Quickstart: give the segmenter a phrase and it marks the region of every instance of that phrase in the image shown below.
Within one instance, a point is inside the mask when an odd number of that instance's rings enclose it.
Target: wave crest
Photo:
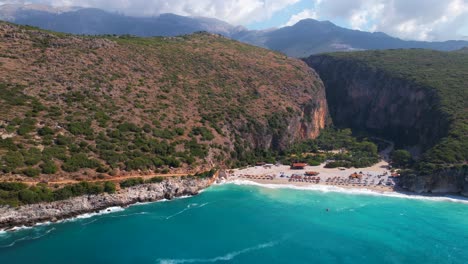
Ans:
[[[226,184],[243,185],[255,186],[262,187],[272,189],[289,189],[302,190],[319,191],[325,193],[334,192],[359,195],[378,196],[383,196],[387,197],[408,199],[433,201],[440,202],[452,202],[457,203],[468,204],[468,198],[465,198],[457,196],[427,196],[421,195],[400,193],[394,192],[381,192],[375,191],[368,189],[353,189],[343,188],[335,186],[319,185],[302,186],[298,186],[290,184],[266,184],[258,183],[253,181],[245,180],[232,180],[219,184],[222,185]]]
[[[219,256],[213,258],[203,259],[196,259],[198,258],[190,259],[158,259],[157,262],[161,264],[169,264],[192,263],[211,263],[223,261],[229,261],[242,254],[249,253],[249,252],[271,247],[275,246],[278,242],[267,242],[269,243],[265,243],[257,245],[253,247],[247,248],[237,251],[231,252],[225,255]]]

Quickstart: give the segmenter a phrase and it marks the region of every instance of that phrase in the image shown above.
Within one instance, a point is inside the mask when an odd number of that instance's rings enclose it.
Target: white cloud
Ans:
[[[284,25],[282,26],[291,26],[304,19],[312,18],[315,19],[317,18],[317,14],[314,10],[310,9],[306,9],[301,12],[291,16],[291,17],[288,22]]]
[[[275,13],[287,7],[300,1],[301,0],[32,0],[33,2],[38,3],[50,4],[56,6],[70,6],[93,7],[109,10],[113,10],[121,12],[128,15],[145,16],[158,15],[164,13],[173,13],[188,16],[200,16],[217,18],[235,24],[247,24],[268,19]]]
[[[380,31],[406,39],[431,40],[441,40],[462,38],[460,31],[467,30],[468,20],[468,0],[357,0],[353,1],[345,0],[326,0],[317,5],[315,10],[321,19],[343,19],[347,21],[352,28],[365,30]]]
[[[237,25],[246,25],[267,20],[282,11],[287,12],[287,8],[299,2],[310,3],[309,7],[298,13],[291,16],[289,20],[285,25],[292,25],[302,19],[309,18],[316,18],[322,20],[341,21],[346,21],[347,25],[355,29],[374,31],[382,31],[391,35],[406,39],[433,40],[441,40],[467,38],[468,34],[468,0],[0,0],[0,3],[24,3],[29,2],[47,4],[58,6],[74,6],[93,7],[121,12],[128,15],[145,16],[157,15],[163,13],[174,13],[179,15],[213,17]]]

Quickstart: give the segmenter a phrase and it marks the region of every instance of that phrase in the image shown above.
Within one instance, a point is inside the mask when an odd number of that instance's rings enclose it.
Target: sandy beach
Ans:
[[[387,162],[382,160],[378,163],[370,167],[362,168],[325,168],[325,162],[319,166],[305,166],[304,169],[292,169],[286,165],[275,165],[257,166],[233,170],[228,173],[228,181],[242,180],[246,180],[262,184],[295,185],[296,186],[334,186],[349,189],[365,189],[380,192],[393,192],[398,179],[396,177],[392,177]],[[307,172],[314,172],[316,176],[307,176]],[[353,175],[356,177],[349,177]]]

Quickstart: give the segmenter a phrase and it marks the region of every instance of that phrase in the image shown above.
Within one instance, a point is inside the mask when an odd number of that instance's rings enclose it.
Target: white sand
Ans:
[[[318,183],[302,182],[294,182],[289,181],[289,177],[294,174],[300,175],[304,175],[306,171],[312,171],[319,172],[320,182],[317,184],[324,185],[330,185],[339,186],[345,188],[357,188],[376,189],[384,191],[390,191],[394,188],[385,185],[389,179],[391,173],[388,168],[389,164],[385,161],[381,161],[371,167],[355,169],[357,168],[351,168],[343,170],[336,168],[325,168],[325,162],[319,166],[306,166],[304,170],[293,170],[288,166],[284,165],[276,166],[275,165],[270,168],[266,168],[262,166],[250,167],[243,169],[238,169],[234,170],[229,174],[229,178],[233,180],[240,179],[246,179],[261,183],[285,184],[304,185],[315,185]],[[362,173],[363,175],[359,185],[357,180],[349,181],[349,176],[354,173]],[[262,176],[273,176],[273,180],[267,180],[257,179]],[[332,178],[336,179],[332,182],[327,182],[327,180]]]

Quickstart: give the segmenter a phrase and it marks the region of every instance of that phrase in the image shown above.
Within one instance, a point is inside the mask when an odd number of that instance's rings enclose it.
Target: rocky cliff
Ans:
[[[411,167],[413,173],[406,173],[401,180],[406,189],[417,192],[450,193],[458,193],[467,194],[466,184],[467,170],[463,165],[468,162],[468,55],[460,53],[440,52],[428,50],[390,50],[327,54],[310,57],[304,60],[318,72],[326,87],[326,93],[330,114],[335,125],[342,128],[351,128],[355,131],[378,136],[394,141],[397,148],[405,148],[411,151],[417,162]]]
[[[173,178],[157,184],[145,184],[121,190],[113,194],[106,193],[97,195],[90,195],[77,197],[62,201],[21,206],[16,208],[4,206],[0,208],[0,229],[10,228],[23,225],[30,226],[40,222],[54,221],[69,218],[86,213],[94,212],[115,206],[125,206],[139,202],[150,202],[165,199],[174,199],[172,198],[188,195],[196,195],[203,189],[208,187],[211,183],[211,179],[177,179]]]
[[[319,73],[326,86],[326,93],[330,114],[335,125],[342,128],[351,128],[355,131],[371,133],[394,141],[399,147],[406,146],[413,146],[420,150],[426,150],[447,134],[449,122],[448,117],[435,107],[440,102],[437,93],[411,81],[395,77],[380,69],[371,67],[362,63],[358,63],[354,61],[344,60],[330,56],[312,56],[305,61]]]
[[[447,193],[456,194],[460,194],[468,197],[468,165],[463,166],[459,166],[441,170],[430,175],[426,175],[408,174],[401,178],[401,187],[407,190],[418,193],[447,194]]]

